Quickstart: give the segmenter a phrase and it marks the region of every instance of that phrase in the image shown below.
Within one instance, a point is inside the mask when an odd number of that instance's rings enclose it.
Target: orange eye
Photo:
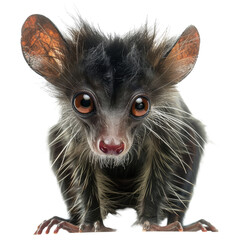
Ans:
[[[81,93],[77,95],[76,95],[73,100],[73,104],[75,108],[78,112],[82,114],[86,114],[90,113],[94,110],[94,106],[92,97],[86,93]]]
[[[150,108],[149,100],[147,98],[143,97],[137,97],[133,103],[131,110],[132,115],[136,117],[141,117],[145,115],[149,112],[149,106]]]

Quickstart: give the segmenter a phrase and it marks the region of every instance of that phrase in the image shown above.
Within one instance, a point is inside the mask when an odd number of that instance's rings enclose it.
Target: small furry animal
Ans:
[[[42,223],[34,234],[41,234],[45,228],[47,234],[55,224],[55,233],[62,229],[72,232],[115,231],[102,223],[108,213],[115,214],[116,210],[128,207],[135,209],[137,213],[137,223],[142,225],[144,231],[218,231],[213,225],[203,219],[184,227],[183,219],[190,202],[206,137],[202,124],[192,116],[176,88],[176,84],[186,77],[194,67],[198,55],[200,40],[198,31],[194,26],[190,26],[177,38],[164,38],[158,43],[156,39],[156,31],[145,26],[122,37],[106,35],[79,18],[75,27],[70,30],[68,36],[63,36],[54,24],[43,15],[32,15],[23,23],[21,43],[23,55],[29,66],[48,81],[60,104],[61,110],[60,120],[49,132],[50,159],[69,213],[69,219],[54,217]],[[159,223],[167,217],[168,221],[167,226],[160,226]]]

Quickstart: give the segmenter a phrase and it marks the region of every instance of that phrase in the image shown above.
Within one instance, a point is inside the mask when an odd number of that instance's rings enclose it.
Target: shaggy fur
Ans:
[[[76,27],[70,30],[70,37],[63,37],[50,20],[40,15],[33,15],[25,23],[22,30],[22,47],[24,56],[30,67],[49,81],[59,100],[62,113],[59,122],[50,130],[49,141],[51,162],[69,213],[69,222],[75,225],[86,224],[92,224],[97,221],[102,221],[108,213],[115,213],[117,209],[132,207],[137,211],[138,218],[137,222],[141,224],[147,221],[154,224],[160,223],[163,219],[168,218],[168,224],[177,221],[182,222],[191,198],[202,153],[205,140],[205,133],[201,123],[193,117],[174,86],[189,73],[195,64],[198,50],[197,39],[191,38],[192,26],[186,32],[188,37],[172,38],[164,37],[159,44],[156,40],[155,31],[151,32],[146,26],[135,32],[131,32],[122,37],[105,35],[100,31],[95,29],[80,19]],[[124,131],[131,146],[126,154],[118,156],[101,156],[94,152],[92,144],[101,134],[101,130],[107,131],[107,124],[110,120],[120,132]],[[95,108],[93,113],[87,117],[82,116],[73,110],[72,101],[75,94],[86,89],[93,94],[95,102]],[[129,113],[131,102],[136,94],[143,94],[147,96],[151,104],[150,112],[145,117],[137,119]],[[192,43],[193,57],[190,63],[184,62],[186,58],[181,47]],[[184,45],[175,47],[179,43]],[[173,51],[178,51],[174,56]]]

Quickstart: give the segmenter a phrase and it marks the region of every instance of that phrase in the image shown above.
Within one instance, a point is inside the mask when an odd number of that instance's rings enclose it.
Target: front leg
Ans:
[[[145,186],[145,194],[143,198],[140,206],[138,206],[138,219],[139,223],[143,226],[143,231],[183,231],[183,228],[180,222],[176,220],[170,223],[166,226],[160,226],[158,223],[166,216],[164,212],[162,211],[161,206],[163,202],[162,200],[165,193],[164,189],[162,188],[161,184],[154,175],[154,172],[152,172],[151,175],[148,180],[148,184],[151,184]],[[143,185],[142,188],[143,190]]]
[[[207,221],[203,219],[200,220],[188,225],[183,225],[184,216],[191,198],[198,171],[200,161],[204,144],[204,133],[201,126],[196,120],[189,123],[192,127],[187,129],[189,138],[194,139],[194,142],[183,138],[187,150],[186,154],[182,155],[182,158],[187,167],[185,172],[181,167],[177,168],[173,180],[175,183],[176,188],[175,195],[171,195],[170,197],[175,200],[176,206],[181,210],[179,214],[170,213],[168,217],[168,225],[174,222],[179,221],[183,226],[183,231],[202,231],[204,232],[209,231],[216,232],[218,231],[212,224]],[[181,197],[186,201],[177,201],[176,195]]]
[[[74,184],[66,186],[67,182],[62,181],[65,183],[61,185],[61,189],[66,202],[68,210],[70,217],[69,219],[65,219],[58,217],[54,217],[50,219],[45,221],[41,224],[39,226],[35,234],[40,235],[46,229],[45,233],[48,234],[52,228],[55,228],[53,233],[58,233],[60,229],[66,230],[71,233],[84,232],[99,232],[114,231],[113,229],[105,227],[103,223],[102,218],[100,211],[100,207],[97,196],[97,190],[94,179],[94,174],[87,174],[88,178],[83,174],[85,183],[79,180],[79,186]]]
[[[63,135],[57,124],[51,131],[49,136],[50,146],[50,157],[53,169],[56,176],[64,199],[66,204],[69,215],[69,219],[63,219],[58,217],[54,217],[43,222],[38,228],[35,234],[41,234],[46,228],[46,233],[49,233],[52,227],[56,226],[54,232],[57,233],[61,229],[67,230],[69,232],[102,231],[110,231],[110,228],[106,228],[103,224],[100,208],[97,185],[96,186],[95,172],[93,167],[90,162],[83,158],[79,158],[80,152],[74,154],[73,149],[77,149],[81,146],[72,146],[66,147],[69,142],[63,138],[58,137]],[[71,152],[67,151],[71,148]]]
[[[183,154],[179,155],[181,162],[182,163],[171,167],[172,171],[174,169],[173,175],[168,169],[164,169],[162,165],[160,165],[157,158],[152,158],[146,166],[150,166],[148,178],[145,185],[140,188],[145,189],[145,193],[142,198],[143,198],[140,215],[140,221],[143,225],[143,230],[147,231],[211,231],[216,232],[217,230],[212,224],[203,219],[189,225],[183,226],[183,220],[184,216],[190,202],[198,170],[200,160],[204,143],[203,139],[204,135],[203,131],[198,123],[193,121],[191,127],[185,131],[188,132],[186,138],[182,136],[182,142],[184,143]],[[168,225],[163,227],[158,225],[158,222],[162,220],[164,217],[168,218]],[[169,175],[164,178],[164,172],[169,174]],[[168,159],[163,157],[162,159],[165,161]],[[171,154],[166,154],[167,156],[171,156]],[[161,160],[161,156],[159,153],[159,157]]]

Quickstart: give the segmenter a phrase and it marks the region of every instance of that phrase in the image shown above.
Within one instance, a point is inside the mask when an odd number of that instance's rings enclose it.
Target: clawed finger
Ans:
[[[61,229],[68,231],[70,233],[74,233],[79,232],[79,227],[72,224],[68,222],[63,221],[59,223],[54,231],[55,234],[59,232],[60,228]]]
[[[210,231],[214,232],[218,232],[218,230],[210,223],[203,219],[202,219],[198,221],[189,225],[184,227],[184,231],[200,231],[198,230],[205,232]]]
[[[43,223],[38,226],[37,231],[33,234],[38,235],[42,234],[43,231],[46,227],[46,229],[45,233],[48,234],[52,228],[53,226],[57,225],[54,231],[55,234],[59,232],[60,228],[61,229],[65,230],[71,233],[78,232],[79,232],[79,227],[75,225],[72,224],[66,220],[58,217],[54,217],[48,220],[45,220]]]
[[[43,231],[46,227],[46,229],[45,233],[48,234],[53,226],[58,224],[63,221],[66,221],[63,219],[58,217],[54,217],[48,220],[42,221],[44,222],[40,224],[37,229],[35,233],[33,234],[38,235],[42,234]]]
[[[156,224],[150,224],[149,221],[145,221],[147,222],[144,222],[143,227],[143,231],[183,231],[183,229],[181,223],[177,221],[170,224],[166,226],[160,226]]]
[[[45,221],[47,220],[43,221],[43,223],[38,226],[37,231],[33,234],[37,235],[41,234],[44,228],[47,227],[50,221],[51,220]]]
[[[55,219],[53,219],[49,224],[47,227],[46,231],[45,232],[47,235],[49,233],[51,229],[54,225],[59,224],[59,220]]]

